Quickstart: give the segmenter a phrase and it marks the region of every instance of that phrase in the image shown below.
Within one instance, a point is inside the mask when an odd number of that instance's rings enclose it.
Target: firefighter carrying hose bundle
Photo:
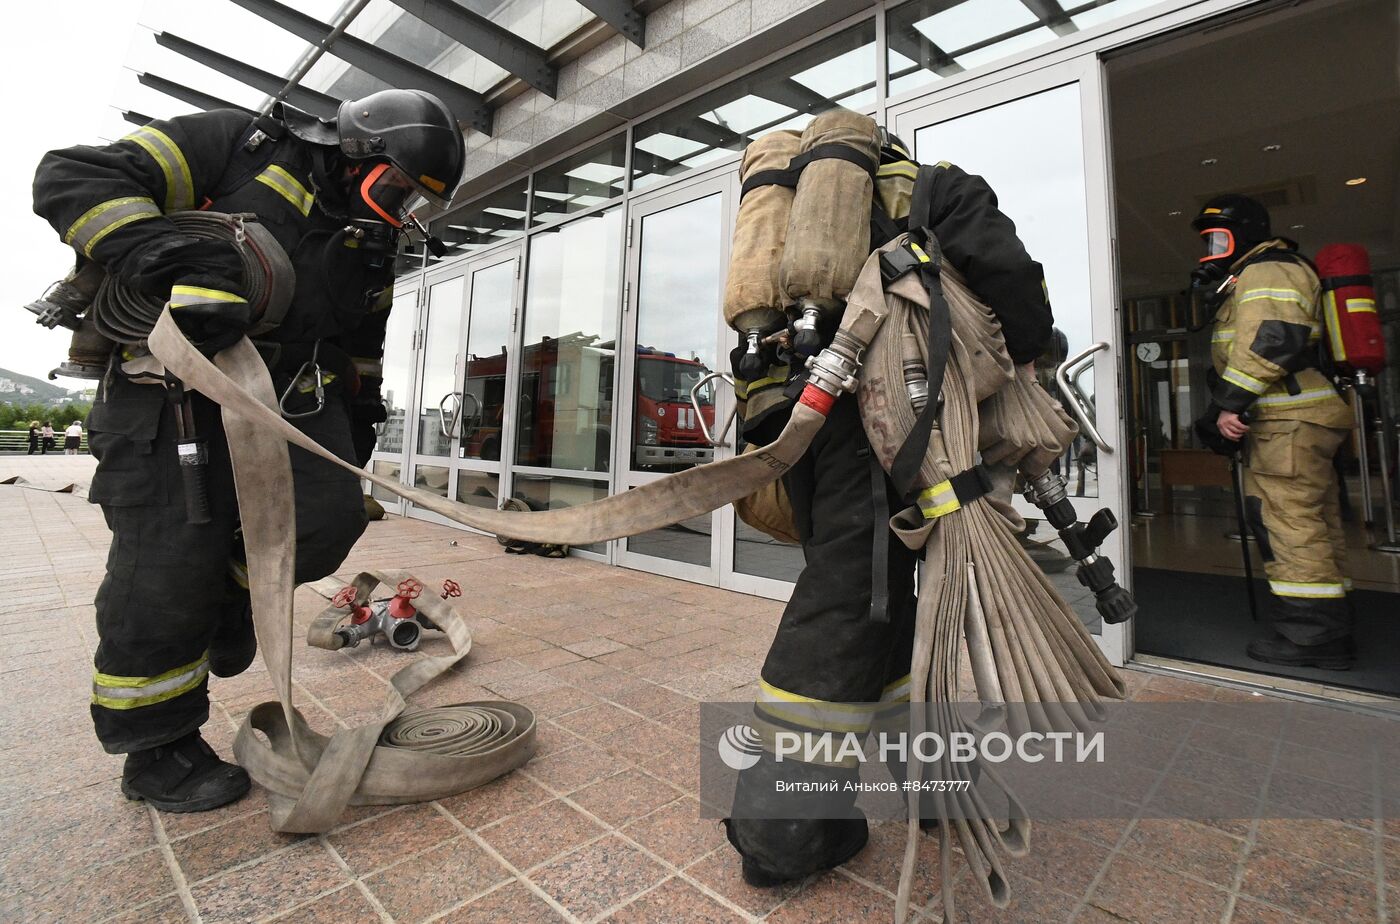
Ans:
[[[1245,518],[1258,544],[1269,582],[1271,632],[1249,643],[1246,654],[1265,663],[1347,670],[1354,661],[1352,606],[1347,597],[1345,542],[1340,520],[1338,484],[1332,460],[1352,427],[1352,412],[1329,376],[1321,369],[1323,324],[1319,309],[1321,286],[1315,269],[1291,241],[1272,234],[1268,209],[1249,197],[1229,193],[1208,201],[1191,224],[1204,240],[1205,252],[1192,276],[1192,287],[1203,294],[1207,311],[1216,311],[1211,337],[1215,375],[1210,406],[1196,428],[1228,454],[1243,448]]]
[[[872,249],[906,229],[929,228],[947,260],[993,309],[1014,363],[1031,364],[1050,343],[1052,316],[1040,264],[1030,258],[987,182],[945,161],[921,173],[904,144],[864,116],[838,109],[819,115],[802,134],[776,132],[753,141],[741,166],[742,197],[725,300],[726,318],[744,340],[732,356],[745,441],[757,446],[769,444],[781,431],[810,374],[803,360],[830,339],[843,302]],[[891,514],[905,505],[909,485],[896,486],[871,448],[856,394],[839,396],[806,453],[782,479],[806,559],[763,666],[756,715],[763,731],[842,732],[869,728],[881,704],[908,703],[915,624],[915,571],[919,558],[887,526]],[[754,886],[771,886],[839,865],[863,849],[868,831],[853,789],[840,812],[829,794],[807,806],[791,796],[775,796],[781,782],[788,791],[845,791],[859,773],[855,763],[833,765],[776,759],[766,750],[754,766],[740,774],[727,834],[742,859],[743,878]],[[937,412],[940,397],[924,378],[905,372],[914,407]],[[894,250],[887,281],[908,268],[892,265],[919,250]],[[902,765],[890,766],[897,779],[906,773]]]
[[[197,392],[183,390],[142,348],[153,317],[142,316],[141,302],[167,303],[182,332],[209,357],[250,333],[271,374],[285,417],[337,457],[364,465],[385,412],[380,399],[381,363],[395,253],[414,194],[444,206],[462,177],[463,141],[454,117],[438,99],[420,91],[388,90],[343,104],[330,122],[281,104],[261,118],[222,109],[150,123],[112,145],[51,151],[39,164],[34,187],[35,208],[78,253],[79,270],[38,305],[76,329],[82,314],[85,363],[95,341],[111,353],[96,356],[100,390],[87,424],[97,465],[89,498],[102,506],[113,536],[105,577],[96,597],[98,643],[91,710],[98,737],[107,752],[126,754],[122,792],[168,812],[204,811],[240,798],[250,786],[244,770],[215,756],[198,732],[208,716],[207,675],[232,676],[248,668],[256,651],[238,529],[240,515],[219,406]],[[295,448],[296,582],[314,581],[336,570],[365,527],[365,508],[356,476]],[[289,258],[296,284],[278,324],[255,316],[246,265],[254,230],[271,238],[260,253]],[[195,231],[223,218],[238,229],[231,239]],[[200,480],[178,478],[186,462],[201,463]],[[116,293],[105,299],[98,285],[105,275]],[[203,489],[203,510],[186,494]]]

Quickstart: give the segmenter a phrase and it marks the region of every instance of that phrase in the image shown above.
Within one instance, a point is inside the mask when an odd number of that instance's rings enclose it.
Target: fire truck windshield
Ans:
[[[693,361],[672,357],[643,355],[638,357],[637,372],[638,386],[641,394],[652,401],[663,402],[689,402],[691,388],[708,372],[704,366]],[[701,406],[710,406],[714,402],[713,380],[697,393]]]

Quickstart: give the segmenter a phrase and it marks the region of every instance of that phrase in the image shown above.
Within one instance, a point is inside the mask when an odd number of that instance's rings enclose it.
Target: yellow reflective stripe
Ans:
[[[1228,367],[1220,377],[1224,380],[1253,394],[1259,395],[1268,389],[1268,384],[1232,367]]]
[[[94,673],[92,702],[109,709],[126,710],[155,704],[173,699],[199,686],[209,672],[207,652],[197,660],[153,677],[131,677]]]
[[[1276,300],[1293,302],[1306,309],[1312,305],[1300,291],[1292,289],[1254,288],[1246,290],[1238,296],[1237,303],[1242,304],[1246,302],[1257,300]]]
[[[357,372],[361,375],[367,375],[382,378],[383,372],[383,366],[382,361],[373,358],[353,357],[352,362]]]
[[[1376,313],[1376,307],[1374,299],[1362,298],[1353,298],[1346,301],[1346,308],[1349,313]]]
[[[95,246],[109,234],[130,223],[161,216],[161,212],[150,197],[123,197],[100,203],[87,211],[74,222],[65,235],[64,242],[90,257]]]
[[[899,176],[913,179],[917,179],[917,166],[909,161],[900,161],[880,166],[877,171],[877,178],[883,178],[893,176]]]
[[[911,686],[911,678],[908,674],[892,682],[885,687],[881,697],[881,703],[898,702],[907,702],[910,696]]]
[[[741,399],[746,398],[750,391],[771,385],[782,384],[787,381],[786,374],[782,377],[767,377],[751,382],[736,379],[735,384],[735,389],[736,397]]]
[[[371,308],[371,312],[375,312],[388,309],[392,307],[393,299],[393,292],[392,288],[386,288],[380,292],[376,298]]]
[[[169,136],[147,125],[126,136],[123,140],[132,141],[142,147],[162,171],[165,179],[165,212],[193,208],[195,196],[193,182],[188,164],[182,152]]]
[[[1212,337],[1212,342],[1230,342],[1235,339],[1236,331],[1232,328],[1225,328],[1214,331]]]
[[[1329,387],[1302,390],[1298,395],[1292,395],[1287,393],[1263,397],[1255,401],[1256,405],[1276,408],[1285,407],[1292,407],[1322,402],[1338,396],[1336,391]]]
[[[194,286],[176,285],[171,289],[170,305],[172,309],[182,308],[200,304],[221,303],[245,303],[246,299],[236,294],[221,290]]]
[[[308,216],[314,202],[314,195],[305,188],[303,184],[284,168],[274,164],[254,178],[275,191],[293,205],[304,216]]]
[[[1323,308],[1332,358],[1336,361],[1345,361],[1347,357],[1344,340],[1341,335],[1339,314],[1335,291],[1330,290],[1325,293],[1325,300]]]
[[[925,519],[934,519],[960,509],[961,505],[954,492],[950,481],[945,480],[920,492],[917,497],[916,501]]]
[[[930,263],[931,259],[925,251],[916,243],[910,241],[906,245],[913,254],[918,258],[921,263]]]
[[[1345,588],[1342,583],[1328,582],[1287,582],[1270,580],[1270,591],[1278,596],[1314,598],[1341,598],[1345,596]]]

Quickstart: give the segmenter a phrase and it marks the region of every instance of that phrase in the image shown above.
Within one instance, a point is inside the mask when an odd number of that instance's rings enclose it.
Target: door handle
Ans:
[[[445,394],[439,403],[440,419],[440,430],[443,437],[449,439],[454,438],[460,418],[463,403],[460,393],[454,391]],[[451,416],[451,421],[449,425],[446,407],[449,400],[455,400],[456,407]]]
[[[710,381],[717,378],[721,379],[733,386],[733,378],[721,372],[711,372],[696,382],[690,390],[690,401],[703,435],[711,447],[717,447],[729,445],[722,441],[735,420],[738,405],[731,409],[723,427],[717,436],[712,435],[706,422],[698,397],[699,390]]]
[[[1114,451],[1113,447],[1105,441],[1096,428],[1093,409],[1078,383],[1081,375],[1092,368],[1092,358],[1094,353],[1110,350],[1108,342],[1097,342],[1075,355],[1068,358],[1056,368],[1055,379],[1070,411],[1080,424],[1084,432],[1100,451],[1111,455]]]

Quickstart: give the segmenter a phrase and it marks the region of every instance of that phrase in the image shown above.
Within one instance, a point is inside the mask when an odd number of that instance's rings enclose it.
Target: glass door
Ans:
[[[388,419],[376,426],[377,440],[368,469],[377,475],[401,481],[407,468],[408,441],[406,437],[412,387],[418,362],[418,316],[423,290],[421,274],[398,279],[395,283],[393,303],[386,327],[381,394]],[[389,513],[404,514],[406,503],[399,496],[375,485],[370,492]]]
[[[946,160],[988,181],[1032,256],[1044,265],[1057,331],[1053,345],[1036,364],[1041,382],[1074,413],[1078,406],[1082,433],[1055,467],[1064,478],[1081,521],[1104,506],[1112,511],[1121,525],[1101,548],[1114,562],[1120,582],[1129,583],[1126,532],[1131,521],[1123,467],[1127,455],[1116,393],[1120,356],[1108,202],[1101,69],[1096,58],[1088,58],[1046,68],[987,87],[923,105],[911,104],[893,113],[893,131],[914,146],[916,158],[926,165]],[[1039,511],[1018,496],[1016,506],[1034,526],[1021,542],[1065,596],[1114,663],[1121,664],[1131,648],[1128,627],[1102,624],[1094,607],[1094,597],[1077,582],[1074,565]]]
[[[416,487],[467,503],[495,508],[500,495],[502,438],[508,414],[506,385],[511,370],[509,344],[516,305],[519,247],[506,248],[470,261],[458,262],[425,274],[420,323],[420,364],[414,406],[411,461],[412,482]],[[440,521],[440,517],[410,505],[409,515]]]
[[[630,211],[627,287],[619,368],[622,397],[616,441],[618,493],[725,456],[733,437],[716,433],[715,421],[723,422],[733,406],[732,389],[717,373],[728,372],[728,344],[721,310],[732,220],[731,210],[736,174],[729,172],[634,202]],[[723,515],[713,512],[668,527],[617,541],[619,564],[709,584],[719,584]]]

